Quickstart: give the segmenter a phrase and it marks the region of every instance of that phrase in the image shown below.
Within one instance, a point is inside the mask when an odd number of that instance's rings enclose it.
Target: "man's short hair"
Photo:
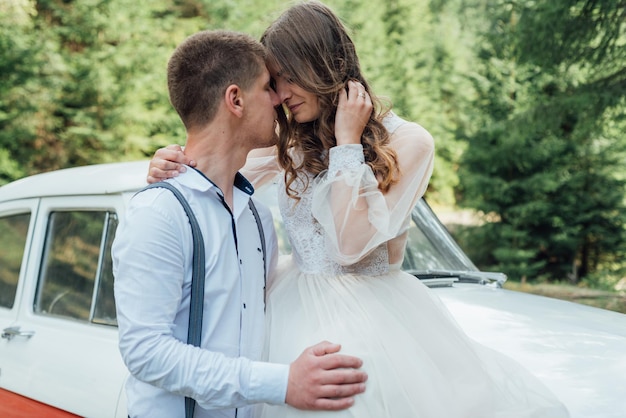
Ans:
[[[168,63],[168,87],[171,104],[178,113],[187,130],[208,124],[215,117],[220,102],[228,86],[234,84],[245,90],[251,87],[265,67],[266,49],[257,41],[249,35],[237,32],[222,30],[206,30],[190,36],[177,47]]]

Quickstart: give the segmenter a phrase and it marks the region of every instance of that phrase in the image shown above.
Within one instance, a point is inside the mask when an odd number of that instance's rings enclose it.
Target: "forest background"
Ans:
[[[351,30],[363,69],[376,94],[390,98],[397,114],[426,126],[436,140],[436,167],[426,198],[438,210],[470,213],[470,221],[448,227],[480,269],[504,271],[510,279],[525,282],[563,282],[603,289],[626,288],[626,140],[626,0],[326,0]],[[187,36],[199,30],[223,28],[247,32],[256,37],[291,3],[272,0],[29,0],[0,0],[0,185],[31,174],[72,166],[151,157],[157,148],[173,143],[184,144],[184,130],[168,101],[165,77],[166,62],[174,48]]]

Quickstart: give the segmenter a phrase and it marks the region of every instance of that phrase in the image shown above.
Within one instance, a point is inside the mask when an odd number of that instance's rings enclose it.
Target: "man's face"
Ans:
[[[251,136],[254,138],[254,148],[268,147],[276,144],[277,140],[277,119],[276,106],[280,105],[280,100],[275,91],[271,88],[269,71],[264,66],[264,71],[257,79],[248,94],[250,98],[247,102],[248,106],[248,122]]]

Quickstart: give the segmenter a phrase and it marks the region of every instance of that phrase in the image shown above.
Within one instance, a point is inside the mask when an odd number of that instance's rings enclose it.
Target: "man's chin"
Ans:
[[[277,132],[276,130],[270,139],[269,139],[267,144],[266,147],[268,147],[276,145],[278,142],[279,137]]]
[[[262,139],[260,137],[255,148],[268,148],[277,145],[278,141],[278,136],[279,135],[275,134],[270,137],[265,139]]]

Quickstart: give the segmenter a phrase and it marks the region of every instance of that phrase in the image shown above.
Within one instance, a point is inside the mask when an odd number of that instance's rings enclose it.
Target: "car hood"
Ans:
[[[457,283],[452,286],[433,289],[468,335],[482,344],[512,357],[536,375],[567,405],[572,417],[626,418],[626,315],[566,301],[476,284]]]

